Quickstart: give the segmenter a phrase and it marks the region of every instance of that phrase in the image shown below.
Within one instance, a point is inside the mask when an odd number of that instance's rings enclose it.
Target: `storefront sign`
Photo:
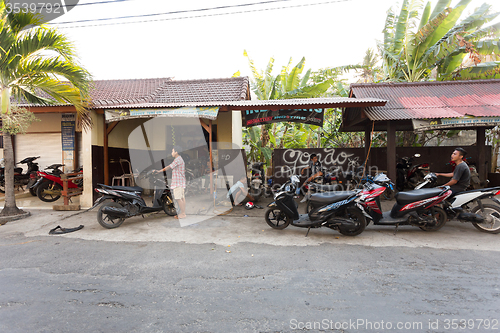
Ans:
[[[75,151],[75,123],[76,125],[75,118],[75,114],[63,114],[61,121],[61,128],[62,150],[65,151]]]
[[[486,127],[488,126],[493,127],[500,124],[500,117],[463,117],[459,118],[452,118],[430,119],[412,119],[414,130],[417,131],[421,131],[443,129],[447,129],[463,127]]]
[[[323,109],[281,109],[279,110],[248,110],[242,111],[242,125],[246,127],[281,122],[299,122],[301,123],[319,126],[323,127]]]

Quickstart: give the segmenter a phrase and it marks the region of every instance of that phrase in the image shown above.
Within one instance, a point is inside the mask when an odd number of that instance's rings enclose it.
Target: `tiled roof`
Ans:
[[[142,79],[120,80],[95,80],[93,89],[90,92],[92,104],[97,107],[101,106],[144,102],[160,89],[160,87],[168,82],[171,82],[171,78],[156,78],[154,79]]]
[[[249,86],[249,82],[247,77],[235,77],[231,78],[196,80],[170,81],[162,85],[148,101],[150,103],[157,103],[162,104],[175,103],[198,102],[225,101],[237,101],[246,99]]]
[[[377,121],[411,119],[450,118],[461,117],[468,115],[479,117],[484,116],[500,116],[500,80],[474,80],[468,81],[423,82],[407,83],[352,84],[351,89],[352,96],[358,98],[377,98],[389,101],[385,106],[374,106],[366,108],[365,112],[369,119]]]
[[[95,80],[92,88],[90,92],[91,102],[91,107],[96,109],[103,108],[158,107],[168,107],[173,104],[179,104],[180,106],[196,104],[213,104],[213,102],[224,102],[245,100],[249,92],[249,82],[248,77],[234,77],[232,78],[193,80],[182,80],[176,81],[169,78],[143,79],[119,80]],[[26,103],[21,103],[22,106],[36,106]]]

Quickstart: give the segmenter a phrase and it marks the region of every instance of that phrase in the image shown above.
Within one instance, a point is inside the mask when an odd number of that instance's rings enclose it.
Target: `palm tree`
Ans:
[[[37,17],[29,13],[7,13],[4,1],[0,1],[0,93],[2,118],[7,119],[12,116],[12,110],[11,103],[18,104],[22,101],[34,104],[47,105],[58,103],[74,105],[85,129],[92,124],[85,108],[88,97],[88,89],[91,75],[84,69],[78,65],[75,59],[76,54],[73,46],[69,40],[55,29],[40,25]],[[16,207],[14,192],[14,165],[12,141],[12,136],[16,131],[3,127],[5,170],[5,205],[0,215],[8,216],[24,213]]]
[[[500,32],[500,24],[484,27],[483,26],[497,17],[499,13],[491,13],[491,5],[484,4],[478,8],[469,16],[459,22],[460,17],[472,0],[462,0],[453,8],[449,7],[451,0],[439,0],[432,11],[429,1],[421,13],[423,0],[404,0],[399,15],[395,14],[392,8],[388,11],[384,31],[384,42],[378,45],[383,61],[383,68],[386,81],[407,81],[412,82],[430,79],[434,74],[438,80],[474,79],[495,78],[499,77],[500,62],[491,61],[480,64],[482,55],[500,54],[498,39]],[[467,56],[474,61],[471,66],[464,66],[464,60]]]

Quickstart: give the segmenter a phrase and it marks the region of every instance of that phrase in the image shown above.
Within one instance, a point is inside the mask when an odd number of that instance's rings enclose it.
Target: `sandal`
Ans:
[[[60,226],[58,226],[54,228],[49,231],[49,234],[53,235],[56,234],[63,234],[80,230],[81,229],[85,226],[83,225],[81,225],[75,228],[63,228]]]

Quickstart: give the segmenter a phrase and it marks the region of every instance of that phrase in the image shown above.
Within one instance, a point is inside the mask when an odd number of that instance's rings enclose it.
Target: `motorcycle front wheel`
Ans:
[[[437,222],[433,225],[427,224],[424,225],[419,227],[421,229],[425,231],[436,231],[440,229],[445,225],[447,218],[446,212],[441,208],[439,207],[434,207],[430,209],[429,209],[424,212],[424,217],[431,215],[432,215],[432,209],[434,210],[434,214],[433,217],[436,218]]]
[[[97,219],[99,224],[103,227],[109,229],[117,228],[118,227],[124,222],[125,218],[113,217],[103,212],[104,207],[110,207],[123,208],[123,206],[113,201],[109,201],[104,203],[100,206],[100,207],[97,213]]]
[[[286,216],[286,215],[281,209],[277,208],[270,208],[266,211],[265,216],[266,223],[271,227],[271,228],[280,230],[284,229],[291,223],[292,219]]]
[[[383,198],[388,201],[393,200],[395,195],[395,191],[389,188],[386,188],[383,193]]]
[[[39,199],[45,202],[53,202],[57,200],[61,197],[62,186],[60,184],[49,181],[45,181],[40,184],[39,185],[36,190],[36,193]]]
[[[366,226],[366,219],[362,212],[356,208],[353,207],[346,209],[346,217],[353,221],[353,226],[348,227],[340,226],[339,225],[338,230],[342,235],[349,236],[356,236],[360,234],[365,230]]]
[[[177,215],[177,202],[174,200],[173,199],[171,195],[165,195],[163,199],[162,198],[162,203],[163,209],[166,214],[170,216],[174,216]]]
[[[482,223],[478,223],[472,222],[473,226],[477,229],[483,232],[494,234],[500,233],[500,207],[490,204],[483,204],[484,212],[482,212],[479,206],[472,208],[471,212],[478,214],[484,217],[486,221]]]
[[[32,196],[37,196],[36,189],[37,188],[29,188],[29,191]]]

